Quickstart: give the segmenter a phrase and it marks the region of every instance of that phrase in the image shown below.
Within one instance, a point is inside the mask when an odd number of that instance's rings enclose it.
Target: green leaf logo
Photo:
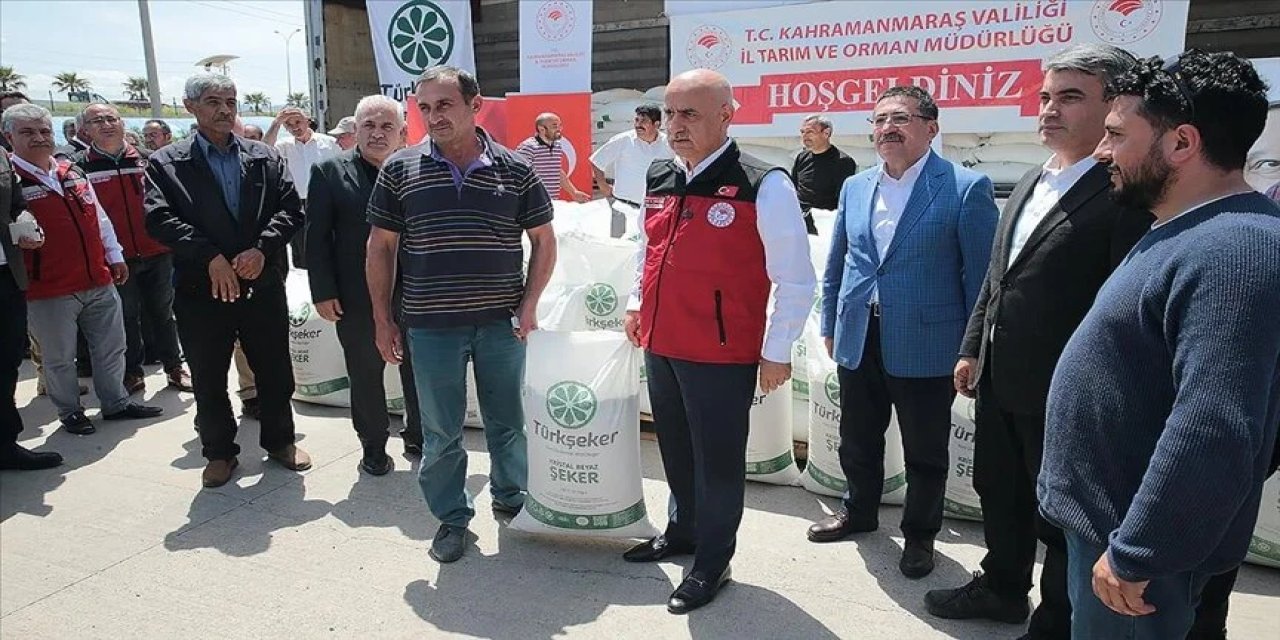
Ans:
[[[587,309],[591,314],[599,317],[610,315],[618,308],[618,298],[616,292],[611,285],[603,283],[596,283],[590,287],[587,293],[585,302]]]
[[[575,429],[585,426],[594,418],[597,410],[597,400],[592,390],[587,386],[574,381],[563,381],[552,386],[548,392],[546,403],[547,410],[553,420],[564,428]]]
[[[303,326],[307,321],[311,314],[311,303],[303,303],[297,310],[289,314],[289,322],[292,327],[297,328]]]
[[[829,373],[826,379],[824,387],[827,397],[836,407],[840,407],[840,389],[838,379],[836,373]]]
[[[435,4],[427,0],[413,0],[404,4],[391,18],[388,38],[396,64],[406,72],[416,75],[421,74],[425,69],[448,61],[454,45],[454,30],[445,12]]]

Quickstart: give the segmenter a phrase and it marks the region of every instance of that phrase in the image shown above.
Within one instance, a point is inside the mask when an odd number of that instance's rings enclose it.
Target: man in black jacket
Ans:
[[[147,228],[151,236],[173,249],[175,260],[175,305],[180,337],[191,365],[203,454],[209,461],[202,476],[205,487],[225,485],[237,465],[236,425],[227,392],[227,377],[234,343],[238,338],[256,375],[261,412],[260,443],[271,459],[294,471],[311,468],[310,457],[294,445],[295,432],[290,400],[294,389],[288,342],[285,247],[304,222],[300,202],[284,162],[273,148],[232,134],[236,111],[236,87],[228,77],[204,73],[186,81],[184,105],[197,118],[198,134],[153,153],[147,169]]]
[[[1107,107],[1105,84],[1134,65],[1133,55],[1108,45],[1080,45],[1049,59],[1040,98],[1039,132],[1043,144],[1055,153],[1043,167],[1031,171],[1020,181],[1008,201],[995,238],[990,268],[966,331],[953,381],[958,393],[977,398],[974,485],[980,497],[987,550],[980,573],[965,587],[930,591],[925,597],[929,612],[943,618],[982,618],[1021,624],[1029,614],[1027,595],[1031,587],[1038,537],[1047,547],[1040,582],[1041,602],[1032,617],[1026,639],[1069,639],[1072,609],[1067,594],[1065,537],[1039,515],[1035,489],[1044,443],[1045,408],[1051,376],[1067,341],[1090,307],[1100,286],[1152,223],[1151,214],[1122,208],[1109,198],[1111,182],[1107,169],[1090,156],[1103,136]]]
[[[826,116],[814,114],[804,118],[800,131],[802,143],[805,148],[795,159],[791,173],[804,215],[807,231],[811,235],[819,234],[810,209],[816,208],[834,211],[838,206],[838,201],[844,181],[849,177],[857,173],[857,165],[855,160],[830,143],[834,127]]]
[[[379,94],[362,98],[354,113],[356,147],[312,166],[308,191],[305,240],[310,258],[308,274],[314,308],[324,319],[336,323],[351,386],[351,412],[353,424],[363,447],[362,470],[372,475],[384,475],[395,467],[385,451],[389,426],[384,379],[385,363],[376,345],[372,305],[365,273],[366,245],[370,231],[365,210],[382,162],[405,144],[405,122],[402,104]],[[404,385],[406,404],[404,439],[407,447],[421,442],[420,414],[407,408],[416,405],[416,393],[411,383]],[[403,371],[412,365],[407,359],[398,366]]]

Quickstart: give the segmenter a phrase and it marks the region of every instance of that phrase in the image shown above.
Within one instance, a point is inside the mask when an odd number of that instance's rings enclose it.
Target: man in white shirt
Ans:
[[[77,329],[83,331],[89,346],[95,388],[105,420],[148,418],[158,416],[163,410],[132,403],[123,384],[126,342],[120,303],[115,286],[128,280],[128,269],[110,221],[84,172],[64,159],[54,158],[52,119],[48,111],[38,105],[22,104],[5,110],[0,125],[14,150],[11,159],[28,207],[43,232],[44,242],[37,248],[23,248],[23,259],[29,279],[26,295],[30,330],[41,346],[48,395],[57,408],[64,430],[79,436],[97,431],[80,404],[75,362]]]
[[[695,554],[693,566],[667,603],[670,613],[683,614],[709,603],[727,580],[743,510],[746,450],[750,409],[758,394],[773,393],[791,377],[790,354],[793,342],[801,336],[813,298],[815,279],[798,198],[786,171],[741,153],[727,132],[734,113],[731,85],[722,75],[706,69],[679,74],[667,87],[664,106],[670,144],[677,158],[656,163],[648,173],[644,212],[644,253],[638,286],[629,299],[624,327],[633,344],[644,348],[654,417],[665,471],[676,508],[664,533],[629,550],[623,558],[632,562],[655,562],[674,555]]]
[[[617,134],[598,149],[590,158],[595,182],[606,196],[614,200],[612,235],[620,238],[626,231],[627,214],[638,213],[645,193],[647,171],[654,161],[672,158],[665,134],[660,131],[661,111],[657,104],[646,104],[636,107],[632,130]]]
[[[342,151],[333,137],[312,131],[309,116],[298,107],[287,107],[279,113],[265,135],[264,142],[273,145],[285,160],[294,182],[294,186],[305,208],[312,166],[323,160],[335,157]],[[298,233],[290,242],[294,268],[306,269],[305,234]],[[279,129],[282,124],[293,138],[276,141]]]
[[[1134,65],[1133,56],[1113,46],[1091,44],[1073,47],[1049,59],[1040,96],[1039,134],[1042,144],[1054,153],[1043,166],[1027,173],[1009,198],[995,238],[990,267],[969,322],[952,378],[956,393],[977,398],[975,422],[974,486],[980,497],[987,550],[980,573],[964,587],[929,591],[925,602],[932,615],[957,619],[980,618],[1021,624],[1030,613],[1027,595],[1031,588],[1038,538],[1046,544],[1039,598],[1026,638],[1069,639],[1072,609],[1067,595],[1066,542],[1062,533],[1039,516],[1035,490],[1044,444],[1045,407],[1050,379],[1065,344],[1090,307],[1101,284],[1147,228],[1153,218],[1146,212],[1128,210],[1112,201],[1109,172],[1090,155],[1103,137],[1107,112],[1105,84]]]

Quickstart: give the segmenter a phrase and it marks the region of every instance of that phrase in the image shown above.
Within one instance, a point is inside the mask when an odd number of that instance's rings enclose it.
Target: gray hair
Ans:
[[[1137,64],[1137,58],[1127,51],[1111,45],[1094,43],[1086,43],[1074,45],[1050,57],[1045,63],[1045,71],[1076,71],[1101,78],[1104,86],[1109,85],[1115,78],[1131,70]]]
[[[416,86],[424,82],[452,81],[456,83],[464,100],[469,103],[473,99],[480,94],[480,88],[477,80],[473,74],[461,68],[449,65],[437,65],[424,70],[417,80]]]
[[[395,114],[398,125],[405,123],[405,116],[403,104],[387,96],[380,94],[374,94],[362,98],[357,104],[354,113],[354,117],[357,123],[362,120],[362,117],[375,110],[387,110]]]
[[[236,91],[235,81],[224,75],[211,73],[203,73],[190,77],[186,82],[184,91],[186,99],[193,100],[198,100],[207,92],[211,90],[227,90]]]
[[[830,119],[824,115],[816,114],[806,116],[803,120],[801,124],[814,123],[821,129],[829,133],[833,131],[833,125]]]
[[[33,103],[23,103],[10,106],[0,116],[0,129],[9,133],[14,133],[16,122],[20,120],[37,120],[47,123],[51,129],[53,126],[51,113],[43,107]]]
[[[76,117],[77,126],[79,127],[83,126],[88,110],[95,107],[105,107],[113,111],[119,116],[119,112],[118,108],[111,104],[107,103],[90,103],[83,108]]]

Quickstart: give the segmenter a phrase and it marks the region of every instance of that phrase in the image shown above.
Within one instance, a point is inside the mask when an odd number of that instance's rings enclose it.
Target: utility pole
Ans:
[[[292,96],[291,73],[290,42],[292,37],[302,30],[296,27],[292,32],[286,34],[274,29],[274,33],[281,36],[285,40],[286,60],[287,93]]]
[[[157,67],[149,13],[148,0],[138,0],[142,36],[147,72],[148,89],[151,104],[152,118],[159,118],[163,115]]]

